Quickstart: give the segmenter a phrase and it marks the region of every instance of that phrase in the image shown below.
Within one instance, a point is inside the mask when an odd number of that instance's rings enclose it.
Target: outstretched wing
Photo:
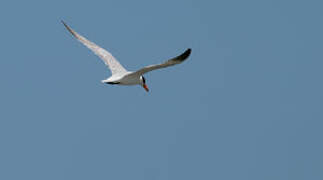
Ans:
[[[72,29],[63,21],[62,22],[69,32],[77,39],[83,44],[91,50],[102,59],[107,66],[108,66],[111,71],[112,75],[126,73],[127,71],[109,52],[104,49],[100,47],[94,43],[88,40],[84,37],[79,34]]]
[[[163,63],[161,64],[147,66],[133,73],[135,73],[141,75],[150,71],[162,68],[164,68],[178,64],[182,63],[182,62],[188,58],[191,52],[191,49],[187,49],[184,53]]]

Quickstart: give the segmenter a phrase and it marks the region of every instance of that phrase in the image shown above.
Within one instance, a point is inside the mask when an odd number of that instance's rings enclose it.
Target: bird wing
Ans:
[[[84,37],[79,34],[72,29],[63,21],[62,22],[69,32],[77,39],[83,44],[91,50],[102,59],[107,66],[108,66],[111,71],[112,75],[117,74],[122,74],[127,72],[127,71],[109,52],[104,49],[100,47],[94,43],[88,40]]]
[[[191,49],[187,49],[184,53],[163,63],[155,65],[150,65],[143,68],[133,73],[136,74],[141,75],[156,69],[164,68],[178,64],[182,63],[182,62],[188,58],[191,52]]]

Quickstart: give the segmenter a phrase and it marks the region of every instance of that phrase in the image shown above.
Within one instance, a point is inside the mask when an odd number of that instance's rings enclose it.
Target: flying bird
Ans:
[[[163,63],[154,65],[150,65],[142,68],[136,71],[129,71],[124,68],[108,51],[100,47],[94,43],[88,40],[76,32],[71,28],[63,21],[62,22],[63,24],[70,33],[78,40],[88,48],[93,51],[96,55],[100,57],[109,68],[112,75],[108,78],[102,81],[102,83],[110,84],[127,85],[140,85],[148,92],[149,90],[147,85],[146,80],[143,75],[144,74],[153,70],[164,68],[175,65],[181,63],[188,58],[191,52],[191,49],[187,49],[184,53],[174,58],[168,60]]]

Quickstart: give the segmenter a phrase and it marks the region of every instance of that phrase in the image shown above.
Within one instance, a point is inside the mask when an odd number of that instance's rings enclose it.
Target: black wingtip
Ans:
[[[66,24],[62,19],[61,22],[65,27],[66,25]]]
[[[189,47],[184,53],[177,57],[177,59],[181,60],[185,60],[186,59],[190,56],[191,52],[191,50]]]
[[[77,38],[77,34],[66,24],[62,19],[61,21],[65,27],[73,36]]]
[[[69,29],[68,25],[62,20],[61,19],[61,23],[68,29]]]
[[[191,50],[191,48],[189,48],[184,52],[186,53],[187,52],[190,56]]]

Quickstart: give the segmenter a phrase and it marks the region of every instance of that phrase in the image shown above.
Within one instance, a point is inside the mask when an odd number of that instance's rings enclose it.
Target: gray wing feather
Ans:
[[[133,73],[139,74],[141,75],[150,71],[162,68],[164,68],[178,64],[182,63],[184,61],[188,58],[191,53],[191,49],[187,49],[184,53],[176,57],[166,61],[166,62],[160,64],[147,66]]]
[[[94,43],[88,40],[84,37],[79,34],[72,29],[63,21],[62,22],[63,24],[70,33],[83,44],[91,50],[102,59],[107,66],[108,66],[111,71],[112,75],[126,73],[127,71],[109,52],[104,49],[100,47]]]

